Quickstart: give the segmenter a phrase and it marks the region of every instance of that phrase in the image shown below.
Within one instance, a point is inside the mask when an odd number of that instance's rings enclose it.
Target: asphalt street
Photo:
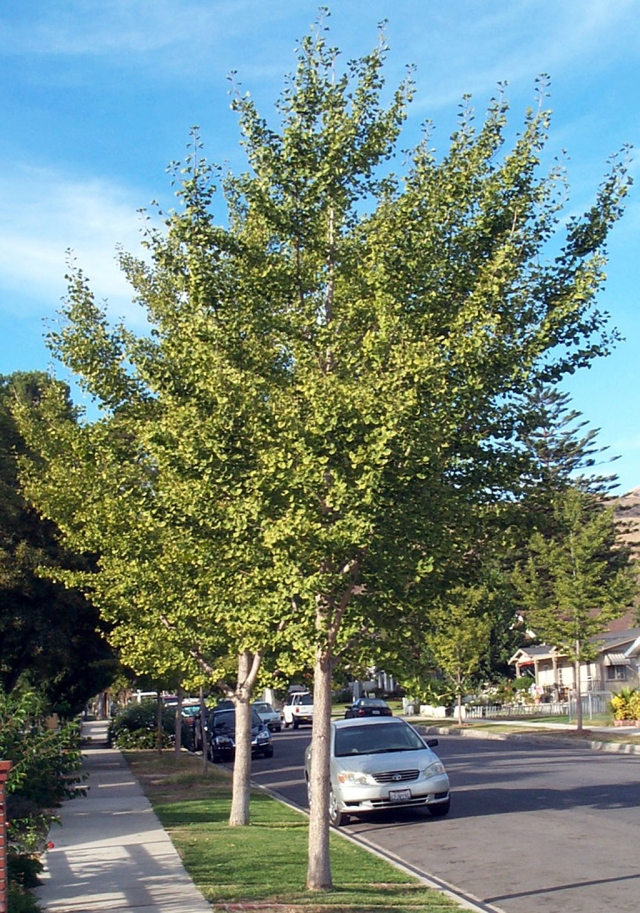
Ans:
[[[441,736],[437,752],[446,765],[452,784],[452,807],[449,817],[437,820],[421,809],[354,819],[345,830],[375,848],[388,853],[422,873],[459,888],[463,892],[507,913],[624,913],[637,908],[640,887],[640,757],[544,743],[533,743]],[[253,761],[253,779],[305,809],[307,804],[302,761],[311,730],[303,729],[274,735],[274,759]]]

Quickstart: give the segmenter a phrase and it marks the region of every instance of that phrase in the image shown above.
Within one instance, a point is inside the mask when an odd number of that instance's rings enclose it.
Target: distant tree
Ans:
[[[457,703],[457,719],[461,726],[463,721],[462,702],[471,678],[480,669],[489,649],[491,632],[493,623],[490,608],[490,599],[486,590],[480,586],[455,588],[429,607],[429,626],[425,636],[425,645],[450,686]]]
[[[46,375],[35,372],[0,377],[0,687],[9,694],[25,677],[49,699],[52,708],[64,716],[77,713],[90,698],[109,685],[117,667],[117,658],[105,639],[107,629],[96,609],[78,590],[69,590],[41,575],[41,568],[87,568],[87,561],[61,545],[58,528],[50,521],[43,518],[24,499],[19,485],[17,459],[26,452],[24,440],[17,428],[10,406],[17,397],[36,401],[49,381]]]
[[[605,499],[615,486],[617,479],[615,472],[604,474],[598,470],[604,465],[615,462],[618,457],[606,455],[609,448],[597,444],[598,429],[590,428],[580,412],[572,408],[570,396],[552,384],[536,384],[525,398],[523,412],[518,425],[518,438],[523,458],[519,498],[517,504],[517,524],[526,538],[534,528],[542,532],[544,523],[553,524],[555,515],[553,505],[556,494],[570,488]]]
[[[528,544],[526,557],[515,569],[513,579],[528,626],[540,640],[559,648],[574,664],[575,672],[578,731],[583,728],[579,664],[594,659],[597,653],[597,636],[606,631],[610,622],[628,611],[637,592],[636,573],[626,550],[619,542],[613,508],[606,508],[599,499],[574,487],[556,492],[553,502],[553,533],[534,532]]]

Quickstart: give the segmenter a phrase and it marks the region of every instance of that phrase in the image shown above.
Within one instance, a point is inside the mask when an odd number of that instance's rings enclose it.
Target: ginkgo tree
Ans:
[[[541,105],[526,114],[522,131],[505,150],[507,103],[497,96],[479,128],[467,99],[447,154],[438,160],[427,136],[407,158],[402,177],[393,177],[391,162],[414,89],[410,75],[384,104],[384,37],[370,54],[339,69],[339,54],[327,44],[323,21],[299,45],[296,67],[278,103],[278,124],[271,127],[245,93],[233,96],[248,161],[247,173],[218,178],[197,147],[176,174],[180,207],[146,235],[147,262],[123,253],[120,263],[149,322],[150,334],[137,338],[122,325],[111,329],[80,272],[72,273],[62,329],[49,338],[54,351],[105,409],[104,419],[81,427],[68,469],[72,489],[85,472],[88,480],[66,504],[63,441],[29,477],[29,493],[70,536],[105,555],[131,523],[136,554],[149,538],[148,566],[163,566],[165,552],[175,555],[164,578],[170,595],[159,610],[176,643],[194,644],[213,628],[253,671],[266,647],[315,670],[308,884],[314,891],[331,887],[329,843],[331,679],[339,659],[401,626],[407,612],[425,611],[449,578],[442,568],[461,565],[480,532],[487,505],[504,498],[517,474],[512,442],[523,391],[536,380],[559,377],[606,353],[615,338],[593,302],[603,279],[603,246],[629,186],[624,164],[615,159],[589,212],[568,222],[550,260],[545,254],[559,227],[563,172],[538,173],[550,117]],[[45,403],[34,440],[59,435],[57,420]],[[215,222],[213,201],[221,190],[227,207],[226,225]],[[237,691],[238,711],[248,707],[248,689]]]

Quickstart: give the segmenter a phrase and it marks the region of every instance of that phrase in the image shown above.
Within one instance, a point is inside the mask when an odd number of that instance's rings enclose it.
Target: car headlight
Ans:
[[[337,775],[338,782],[349,785],[375,785],[376,781],[372,775],[361,771],[340,771]]]
[[[427,767],[424,771],[424,773],[427,778],[432,777],[439,775],[445,774],[445,768],[441,761],[435,761]]]
[[[265,730],[262,730],[257,733],[256,740],[259,741],[263,742],[265,741],[269,741],[270,737],[269,732]]]

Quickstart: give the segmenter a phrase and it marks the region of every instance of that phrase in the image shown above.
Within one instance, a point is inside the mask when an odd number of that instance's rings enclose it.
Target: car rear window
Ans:
[[[335,735],[334,753],[335,757],[425,749],[424,743],[414,730],[405,723],[399,721],[382,726],[353,726],[336,728]]]
[[[214,711],[212,723],[213,729],[217,731],[224,730],[235,730],[235,709],[233,710]],[[252,726],[261,726],[262,722],[256,710],[252,707],[251,716],[251,722]]]

